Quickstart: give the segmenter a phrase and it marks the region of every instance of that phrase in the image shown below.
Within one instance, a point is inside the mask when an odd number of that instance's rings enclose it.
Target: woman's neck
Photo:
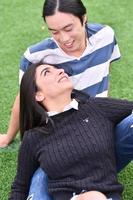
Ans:
[[[52,111],[61,112],[64,110],[65,106],[69,105],[71,102],[72,101],[71,96],[66,96],[68,97],[59,97],[61,98],[57,97],[55,100],[55,98],[53,99],[45,100],[44,104],[48,112]]]

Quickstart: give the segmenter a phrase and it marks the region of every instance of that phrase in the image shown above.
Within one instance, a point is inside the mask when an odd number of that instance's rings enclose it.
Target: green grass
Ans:
[[[0,132],[6,132],[11,112],[13,102],[19,88],[18,83],[18,77],[19,61],[22,54],[29,45],[35,43],[49,35],[46,26],[44,30],[41,29],[44,24],[41,15],[43,0],[11,0],[1,0],[0,7],[0,70]],[[115,30],[118,42],[121,50],[122,58],[121,60],[112,64],[110,78],[110,96],[122,98],[132,99],[133,95],[132,84],[133,86],[133,67],[132,60],[133,44],[132,40],[133,32],[133,25],[132,27],[133,17],[132,11],[133,5],[133,1],[129,0],[128,2],[125,0],[122,1],[118,0],[83,0],[88,10],[88,21],[111,25]],[[18,135],[14,142],[8,148],[0,150],[0,200],[7,200],[10,189],[10,186],[16,170],[16,164],[19,141],[19,137]],[[133,200],[133,195],[132,191],[133,185],[133,162],[119,175],[119,179],[125,186],[125,190],[123,195],[125,200]]]

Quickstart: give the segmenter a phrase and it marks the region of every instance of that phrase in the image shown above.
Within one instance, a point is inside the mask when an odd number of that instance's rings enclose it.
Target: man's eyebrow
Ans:
[[[65,26],[61,29],[69,28],[68,27],[72,26],[72,24],[69,24]],[[50,27],[47,28],[51,31],[58,31],[58,30],[50,28]]]

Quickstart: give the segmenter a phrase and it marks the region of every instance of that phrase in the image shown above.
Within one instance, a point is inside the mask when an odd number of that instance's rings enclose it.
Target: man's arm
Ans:
[[[20,108],[19,103],[20,103],[19,94],[18,94],[13,105],[13,106],[10,119],[9,126],[6,134],[0,134],[0,148],[3,148],[9,145],[15,137],[17,133],[19,130],[19,114],[20,110],[19,106]]]

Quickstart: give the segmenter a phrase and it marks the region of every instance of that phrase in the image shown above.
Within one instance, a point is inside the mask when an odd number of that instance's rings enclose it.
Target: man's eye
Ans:
[[[69,28],[65,29],[66,32],[68,32],[72,31],[72,28]]]
[[[59,32],[54,32],[53,30],[52,34],[55,35],[59,34],[57,33]]]

